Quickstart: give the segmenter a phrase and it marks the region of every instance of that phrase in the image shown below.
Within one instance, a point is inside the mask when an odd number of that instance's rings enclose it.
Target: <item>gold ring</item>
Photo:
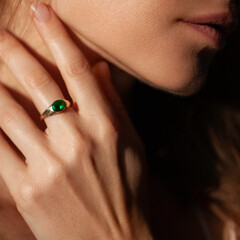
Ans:
[[[71,106],[71,104],[68,100],[62,99],[54,101],[40,116],[41,121],[42,120],[49,116],[50,116],[61,113],[62,112],[67,109],[67,108]]]

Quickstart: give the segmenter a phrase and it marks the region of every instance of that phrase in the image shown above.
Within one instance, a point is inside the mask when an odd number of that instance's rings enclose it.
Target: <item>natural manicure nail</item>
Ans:
[[[35,18],[40,22],[45,22],[50,19],[51,14],[48,7],[43,3],[37,1],[31,5],[31,11],[32,11]]]

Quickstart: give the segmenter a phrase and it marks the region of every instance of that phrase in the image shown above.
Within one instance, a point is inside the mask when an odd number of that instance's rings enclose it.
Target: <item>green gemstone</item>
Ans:
[[[62,100],[59,100],[55,101],[52,105],[52,109],[56,112],[62,111],[66,106],[66,103]]]

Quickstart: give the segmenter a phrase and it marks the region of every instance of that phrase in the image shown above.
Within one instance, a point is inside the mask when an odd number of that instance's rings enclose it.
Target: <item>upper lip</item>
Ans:
[[[213,27],[214,27],[219,30],[227,36],[231,35],[236,29],[237,28],[239,23],[238,22],[237,17],[235,17],[233,13],[229,12],[225,12],[221,13],[216,13],[209,15],[203,15],[191,18],[183,21],[187,22],[200,24],[209,25]]]

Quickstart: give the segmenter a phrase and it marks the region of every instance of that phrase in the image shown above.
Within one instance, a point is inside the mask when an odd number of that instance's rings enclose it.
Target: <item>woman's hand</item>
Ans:
[[[145,187],[144,182],[146,162],[144,147],[129,118],[110,80],[110,72],[106,64],[102,62],[95,65],[92,69],[79,48],[74,44],[61,23],[50,7],[46,8],[39,4],[35,15],[34,22],[41,36],[52,54],[63,77],[74,105],[58,115],[51,116],[45,119],[47,127],[45,132],[41,131],[22,107],[15,101],[4,87],[0,84],[0,127],[9,137],[25,157],[25,163],[0,133],[0,173],[6,183],[20,213],[38,240],[83,239],[114,239],[118,240],[139,239],[151,239],[149,229],[144,216]],[[29,94],[38,110],[41,114],[54,100],[65,99],[57,84],[43,67],[11,34],[3,30],[0,34],[0,55],[3,61],[16,77]],[[40,15],[40,10],[46,14],[37,20]],[[50,9],[49,16],[46,9]]]

